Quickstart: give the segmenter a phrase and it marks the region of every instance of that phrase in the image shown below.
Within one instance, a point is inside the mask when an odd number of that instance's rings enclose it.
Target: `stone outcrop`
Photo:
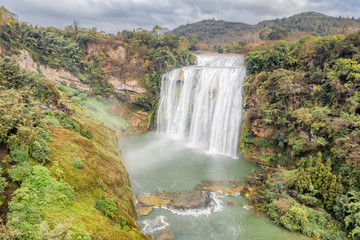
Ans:
[[[247,187],[235,181],[231,181],[227,182],[220,181],[216,182],[212,181],[203,181],[202,183],[197,185],[196,188],[198,190],[204,190],[214,192],[220,192],[226,195],[230,195],[235,196],[239,194],[243,194],[244,189],[246,191],[250,189]]]
[[[124,93],[131,93],[130,97],[131,99],[132,95],[142,94],[146,92],[146,89],[141,87],[140,86],[139,81],[134,79],[132,80],[128,80],[124,81],[120,79],[113,76],[109,76],[108,81],[108,82],[112,84],[117,92]]]
[[[214,200],[212,199],[211,192],[215,192],[217,197],[225,195],[230,195],[235,196],[240,194],[244,194],[243,195],[252,190],[252,188],[243,185],[234,181],[225,182],[221,181],[217,182],[211,181],[203,181],[202,183],[197,185],[195,189],[191,191],[175,193],[164,192],[160,192],[152,194],[139,194],[137,197],[138,202],[137,207],[138,211],[138,215],[146,215],[150,213],[154,207],[165,207],[177,210],[191,210],[204,209],[209,207],[213,204]],[[229,201],[225,201],[228,205],[232,206],[236,206],[236,203]]]
[[[110,51],[108,51],[109,57],[113,60],[121,62],[124,62],[126,59],[126,50],[125,48],[120,46],[120,47],[117,48]]]
[[[193,190],[188,192],[172,193],[164,192],[153,194],[141,194],[136,198],[139,202],[144,204],[156,206],[166,206],[170,208],[180,210],[199,209],[208,207],[211,203],[210,192],[208,191]]]
[[[64,83],[68,86],[71,84],[75,84],[77,88],[83,90],[87,92],[91,92],[91,88],[87,85],[83,83],[69,72],[62,69],[55,69],[44,65],[40,65],[34,62],[28,51],[24,50],[20,50],[20,54],[14,57],[17,61],[19,64],[20,68],[26,70],[41,73],[49,80],[60,84],[60,83]]]
[[[155,239],[158,240],[170,240],[175,239],[177,238],[173,235],[169,233],[164,233],[160,235]]]
[[[267,127],[263,124],[259,123],[258,119],[255,119],[251,124],[251,130],[253,133],[255,137],[265,138],[269,138],[270,137],[272,133],[272,129],[268,127]]]

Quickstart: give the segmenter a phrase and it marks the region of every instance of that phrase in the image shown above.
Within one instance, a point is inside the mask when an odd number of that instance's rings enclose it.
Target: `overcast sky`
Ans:
[[[263,20],[286,17],[305,11],[315,11],[334,16],[346,16],[360,18],[360,0],[0,0],[0,4],[19,16],[20,20],[40,26],[54,26],[60,28],[70,25],[75,20],[83,27],[89,28],[96,27],[99,31],[103,31],[111,33],[116,33],[125,29],[131,30],[138,27],[149,29],[156,25],[172,29],[181,25],[198,21],[205,19],[215,18],[217,20],[221,20],[250,23],[248,24],[255,24]]]

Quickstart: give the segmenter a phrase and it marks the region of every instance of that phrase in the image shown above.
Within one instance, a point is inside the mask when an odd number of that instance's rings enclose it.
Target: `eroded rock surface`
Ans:
[[[126,93],[128,92],[132,94],[133,95],[142,94],[146,92],[146,89],[140,86],[140,83],[135,79],[131,80],[127,80],[127,81],[117,78],[113,76],[109,76],[108,81],[108,82],[112,84],[117,92]]]
[[[172,193],[164,192],[153,194],[140,194],[137,198],[140,203],[148,205],[159,206],[167,206],[167,207],[179,210],[199,209],[209,207],[211,203],[210,191],[205,191],[195,190],[193,191],[176,193]]]
[[[33,61],[33,60],[28,51],[24,50],[20,50],[20,54],[16,56],[14,56],[15,58],[19,64],[20,68],[26,70],[41,73],[48,79],[51,81],[58,83],[64,83],[64,81],[68,87],[71,84],[75,84],[79,90],[80,89],[90,93],[91,89],[88,84],[87,85],[83,83],[77,78],[69,72],[62,69],[56,69],[43,65],[39,65]]]
[[[169,233],[164,233],[160,235],[155,239],[158,240],[169,240],[176,239],[175,236]]]
[[[251,188],[240,184],[235,181],[224,182],[222,181],[217,182],[211,181],[203,181],[202,183],[197,185],[195,189],[191,191],[175,193],[164,192],[160,192],[152,194],[141,194],[137,196],[138,203],[137,206],[139,215],[146,215],[150,213],[153,206],[162,207],[166,207],[177,210],[192,210],[203,209],[213,206],[214,200],[211,193],[215,192],[217,197],[226,195],[230,195],[235,196],[241,194],[245,194],[251,190]],[[225,201],[228,205],[233,206],[237,205],[233,202],[229,201]]]

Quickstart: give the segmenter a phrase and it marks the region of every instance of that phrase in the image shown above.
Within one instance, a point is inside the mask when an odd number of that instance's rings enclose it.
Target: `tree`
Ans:
[[[271,27],[271,32],[267,35],[266,39],[269,40],[281,40],[286,39],[289,35],[289,33],[284,29],[278,26],[275,26]]]
[[[304,158],[301,159],[300,162],[299,170],[297,180],[296,178],[295,186],[296,190],[300,193],[302,193],[306,190],[309,190],[309,186],[312,184],[311,179],[311,174],[312,164],[313,160],[311,156],[310,157]]]
[[[349,191],[347,194],[337,198],[335,204],[333,208],[336,218],[340,220],[342,223],[345,229],[350,235],[353,239],[358,239],[360,236],[360,217],[359,219],[360,211],[360,192],[356,191]]]
[[[37,124],[39,124],[41,113],[39,103],[35,101],[32,96],[31,92],[24,90],[19,90],[11,89],[9,90],[4,90],[0,91],[0,142],[4,143],[11,136],[15,134],[20,138],[22,144],[29,144],[35,140],[36,136],[35,130],[30,130]]]

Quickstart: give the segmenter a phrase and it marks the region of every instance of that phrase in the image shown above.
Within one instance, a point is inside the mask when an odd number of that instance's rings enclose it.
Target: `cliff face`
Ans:
[[[359,210],[347,211],[350,205],[359,204],[359,197],[360,179],[360,100],[359,96],[360,82],[359,44],[360,31],[346,36],[337,35],[329,37],[306,36],[295,42],[276,42],[266,47],[249,52],[247,56],[247,65],[248,75],[244,84],[245,94],[245,115],[241,138],[241,147],[247,159],[261,164],[269,170],[266,177],[258,184],[259,190],[260,209],[267,213],[271,219],[292,231],[296,228],[309,236],[314,236],[329,239],[336,235],[341,239],[358,237],[359,221],[354,220],[352,226],[348,225],[348,220],[359,214]],[[334,228],[328,229],[328,222],[311,221],[321,215],[333,221]],[[302,220],[298,221],[298,212],[304,212]],[[309,230],[309,221],[313,230]],[[296,214],[289,218],[292,212]]]
[[[148,128],[148,114],[142,110],[134,108],[132,104],[133,101],[138,98],[146,95],[146,91],[142,80],[147,72],[147,67],[145,58],[146,52],[146,48],[141,50],[137,50],[136,53],[132,53],[126,43],[116,38],[112,38],[108,39],[100,39],[96,42],[89,43],[87,46],[86,58],[95,55],[102,57],[102,68],[108,82],[113,85],[118,98],[112,98],[111,104],[109,107],[110,113],[124,117],[129,124],[130,125],[120,137],[122,140],[125,135],[129,134],[146,132]]]
[[[56,69],[43,65],[36,63],[32,58],[27,50],[20,50],[18,55],[13,56],[18,62],[21,69],[27,70],[31,72],[41,73],[48,79],[53,82],[69,86],[71,85],[86,92],[91,92],[91,88],[87,85],[83,83],[69,72],[60,68],[61,69]]]
[[[53,127],[51,131],[52,141],[50,146],[51,150],[52,162],[49,168],[54,169],[61,172],[58,178],[60,178],[74,188],[75,192],[75,201],[65,209],[54,209],[45,213],[45,220],[51,225],[55,225],[70,218],[72,222],[71,228],[89,233],[92,238],[111,239],[148,239],[148,237],[142,234],[136,221],[137,215],[135,204],[128,173],[122,159],[116,132],[93,118],[88,110],[76,104],[69,104],[69,106],[76,111],[74,118],[80,123],[86,125],[94,137],[90,140],[72,131],[59,127]],[[117,209],[114,216],[109,217],[105,216],[96,207],[99,201],[103,201],[105,199],[113,199]],[[79,161],[83,163],[83,167],[79,169],[74,168],[74,161]]]
[[[127,49],[125,45],[122,41],[114,39],[102,39],[95,43],[89,43],[87,47],[87,52],[86,57],[94,55],[98,55],[102,57],[103,63],[103,69],[104,73],[107,77],[108,82],[110,82],[114,87],[116,92],[122,95],[126,98],[130,98],[132,99],[134,95],[141,94],[145,93],[145,89],[142,85],[141,80],[146,72],[146,69],[144,56],[133,56],[129,53],[127,53]]]
[[[105,58],[104,70],[107,74],[108,78],[108,82],[112,84],[119,95],[121,100],[119,98],[113,97],[111,103],[110,101],[109,110],[111,114],[117,115],[125,118],[129,124],[129,126],[123,134],[121,134],[121,138],[128,134],[139,133],[147,131],[147,113],[141,110],[134,110],[131,108],[132,100],[138,96],[146,93],[146,90],[141,85],[141,81],[135,78],[123,79],[116,78],[116,74],[117,64],[126,64],[125,59],[126,50],[122,46],[115,50],[111,47],[107,50],[110,56]],[[28,51],[21,49],[19,54],[14,56],[18,63],[21,69],[32,72],[41,73],[49,80],[53,82],[78,89],[86,93],[91,94],[92,90],[90,86],[81,82],[80,80],[69,72],[60,68],[56,69],[43,65],[37,63],[33,60]],[[95,53],[97,51],[101,48],[99,45],[90,45],[89,52]]]
[[[73,111],[67,116],[89,132],[91,134],[86,137],[73,129],[68,129],[59,123],[59,119],[54,118],[56,106],[44,113],[47,117],[43,120],[48,127],[51,139],[49,146],[51,154],[51,162],[44,165],[56,181],[67,183],[73,190],[73,197],[65,206],[45,205],[42,209],[42,221],[50,226],[50,230],[64,223],[67,223],[67,233],[73,237],[86,236],[96,239],[150,239],[141,232],[136,220],[137,216],[135,201],[126,167],[122,161],[119,139],[122,140],[127,134],[146,131],[146,113],[142,111],[133,111],[128,108],[129,101],[121,101],[114,97],[104,108],[109,114],[124,116],[130,125],[119,133],[107,126],[93,115],[90,110],[75,101],[71,101],[65,93],[60,91],[60,98],[57,102],[65,102],[67,108]],[[55,69],[35,63],[26,50],[20,50],[20,55],[14,56],[21,69],[42,74],[49,80],[59,84],[73,87],[80,91],[91,93],[90,87],[68,72],[60,69]],[[122,51],[113,52],[118,61],[122,61]],[[30,231],[19,238],[24,239],[37,234]],[[129,88],[136,89],[136,85],[133,81]],[[12,209],[13,214],[17,214],[16,210]],[[107,212],[110,205],[111,213]],[[19,190],[24,189],[21,184]],[[35,230],[38,227],[31,225]],[[37,162],[32,163],[37,167]],[[8,196],[10,201],[12,196]],[[14,229],[19,229],[15,225]]]

